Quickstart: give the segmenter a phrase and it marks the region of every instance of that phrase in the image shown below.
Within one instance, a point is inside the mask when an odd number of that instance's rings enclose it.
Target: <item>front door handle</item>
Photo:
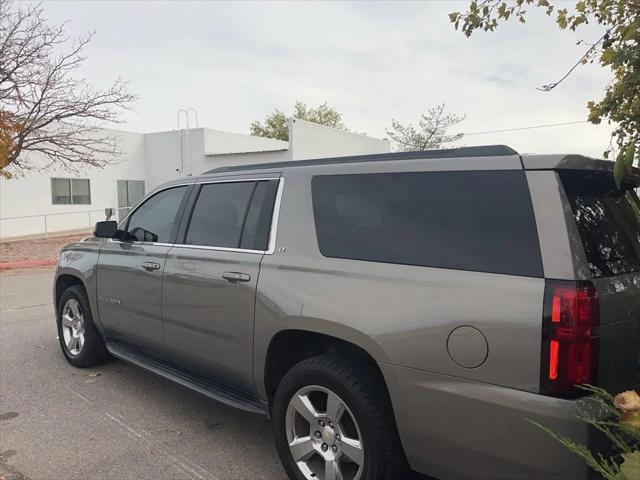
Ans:
[[[161,268],[160,264],[153,262],[145,262],[141,264],[141,267],[147,271],[156,271],[160,269]]]
[[[249,282],[251,278],[249,274],[237,272],[224,272],[222,276],[224,279],[231,283],[245,282]]]

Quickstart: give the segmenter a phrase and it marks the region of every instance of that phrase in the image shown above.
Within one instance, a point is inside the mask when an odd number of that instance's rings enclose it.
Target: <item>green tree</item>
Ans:
[[[325,102],[317,107],[311,107],[297,100],[294,107],[293,117],[318,124],[335,128],[346,131],[350,131],[342,121],[342,115],[334,108],[330,106]],[[251,135],[288,141],[288,135],[287,116],[277,108],[274,112],[266,116],[263,122],[257,121],[252,122],[250,126],[250,133]]]
[[[396,150],[403,151],[418,151],[438,149],[443,148],[444,144],[459,140],[463,137],[463,133],[448,134],[447,130],[452,127],[457,125],[465,119],[465,116],[460,116],[453,114],[449,114],[445,112],[445,104],[441,104],[434,108],[429,109],[421,115],[416,128],[413,124],[404,125],[392,118],[392,129],[386,129],[386,133],[394,143]]]
[[[492,31],[502,22],[514,18],[525,24],[527,7],[538,7],[544,9],[547,15],[553,18],[560,29],[575,31],[585,24],[593,23],[602,27],[602,35],[594,44],[590,45],[584,55],[559,80],[541,87],[542,91],[549,91],[557,87],[581,64],[597,61],[603,66],[611,69],[613,77],[605,89],[604,96],[600,101],[591,101],[587,104],[589,121],[598,125],[604,120],[614,125],[610,144],[603,157],[616,159],[615,176],[618,184],[626,173],[631,172],[632,166],[640,161],[640,0],[577,0],[570,12],[562,3],[548,0],[471,0],[467,12],[453,12],[449,14],[450,21],[468,37],[476,30]]]

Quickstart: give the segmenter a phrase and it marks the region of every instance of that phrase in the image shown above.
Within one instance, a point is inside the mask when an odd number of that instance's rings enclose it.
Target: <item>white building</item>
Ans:
[[[166,181],[188,175],[196,175],[218,167],[234,165],[389,152],[391,147],[387,141],[322,126],[297,119],[289,119],[289,142],[202,128],[142,134],[123,131],[116,132],[120,149],[123,153],[116,161],[103,168],[89,168],[76,175],[63,170],[50,169],[29,171],[25,176],[8,180],[0,178],[0,239],[76,230],[88,230],[97,221],[105,218],[105,209],[110,208],[122,212],[139,200],[144,193]],[[46,160],[35,155],[30,160],[32,164],[46,164]]]

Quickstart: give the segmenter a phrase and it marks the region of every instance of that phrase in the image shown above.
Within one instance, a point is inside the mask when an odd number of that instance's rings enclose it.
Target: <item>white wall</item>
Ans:
[[[289,133],[289,142],[205,129],[204,134],[204,155],[198,160],[193,156],[187,172],[196,175],[219,167],[266,163],[317,158],[369,154],[390,152],[390,145],[387,141],[373,138],[360,134],[351,133],[297,119],[290,119],[288,123]]]
[[[119,149],[125,153],[105,168],[86,168],[77,174],[56,168],[50,168],[25,172],[23,176],[11,179],[0,179],[0,238],[44,233],[44,215],[47,215],[47,227],[50,232],[83,229],[89,230],[95,222],[104,218],[104,208],[117,208],[117,180],[145,180],[143,135],[127,132],[115,132],[119,140]],[[65,178],[90,178],[91,205],[53,205],[52,200],[51,179],[56,177]],[[28,153],[31,163],[38,166],[47,165],[47,160],[38,154]],[[35,216],[36,217],[16,219],[11,217]]]
[[[185,174],[198,175],[213,169],[226,166],[235,166],[247,164],[276,162],[288,160],[288,142],[240,134],[224,132],[208,129],[200,129],[204,139],[203,148],[190,153],[189,167],[185,169]]]
[[[165,182],[173,179],[182,177],[181,168],[181,141],[183,151],[186,152],[186,141],[180,135],[179,131],[170,131],[166,132],[150,133],[144,135],[144,151],[143,160],[144,168],[148,191]],[[190,151],[195,149],[198,140],[197,130],[191,130],[191,134],[189,137]],[[185,158],[185,164],[189,163]]]
[[[227,166],[230,167],[251,164],[256,164],[289,161],[289,155],[287,150],[280,150],[278,151],[248,153],[242,153],[223,155],[207,155],[201,161],[196,164],[192,165],[192,170],[194,175],[200,174],[218,168]]]
[[[250,163],[262,163],[288,160],[288,142],[201,128],[189,130],[188,135],[183,131],[172,131],[144,134],[145,156],[145,173],[149,190],[169,180],[189,175],[197,175],[219,167],[240,165]]]
[[[279,150],[288,149],[289,145],[288,142],[274,139],[265,138],[249,135],[218,131],[220,130],[204,129],[204,154],[209,155],[230,154],[256,152],[274,151]]]
[[[361,134],[351,133],[294,118],[289,120],[289,136],[290,140],[289,155],[292,160],[371,154],[390,152],[390,145],[388,141],[370,137]]]

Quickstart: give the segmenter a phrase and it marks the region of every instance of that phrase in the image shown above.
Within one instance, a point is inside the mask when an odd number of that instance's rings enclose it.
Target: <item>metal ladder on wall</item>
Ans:
[[[198,119],[198,114],[196,109],[190,107],[179,109],[177,112],[178,139],[180,148],[180,164],[178,169],[176,169],[182,177],[184,173],[185,158],[189,161],[189,142],[190,118],[192,113],[195,120],[195,128],[198,128],[199,124]],[[181,128],[181,119],[184,118],[184,124],[185,128]]]

